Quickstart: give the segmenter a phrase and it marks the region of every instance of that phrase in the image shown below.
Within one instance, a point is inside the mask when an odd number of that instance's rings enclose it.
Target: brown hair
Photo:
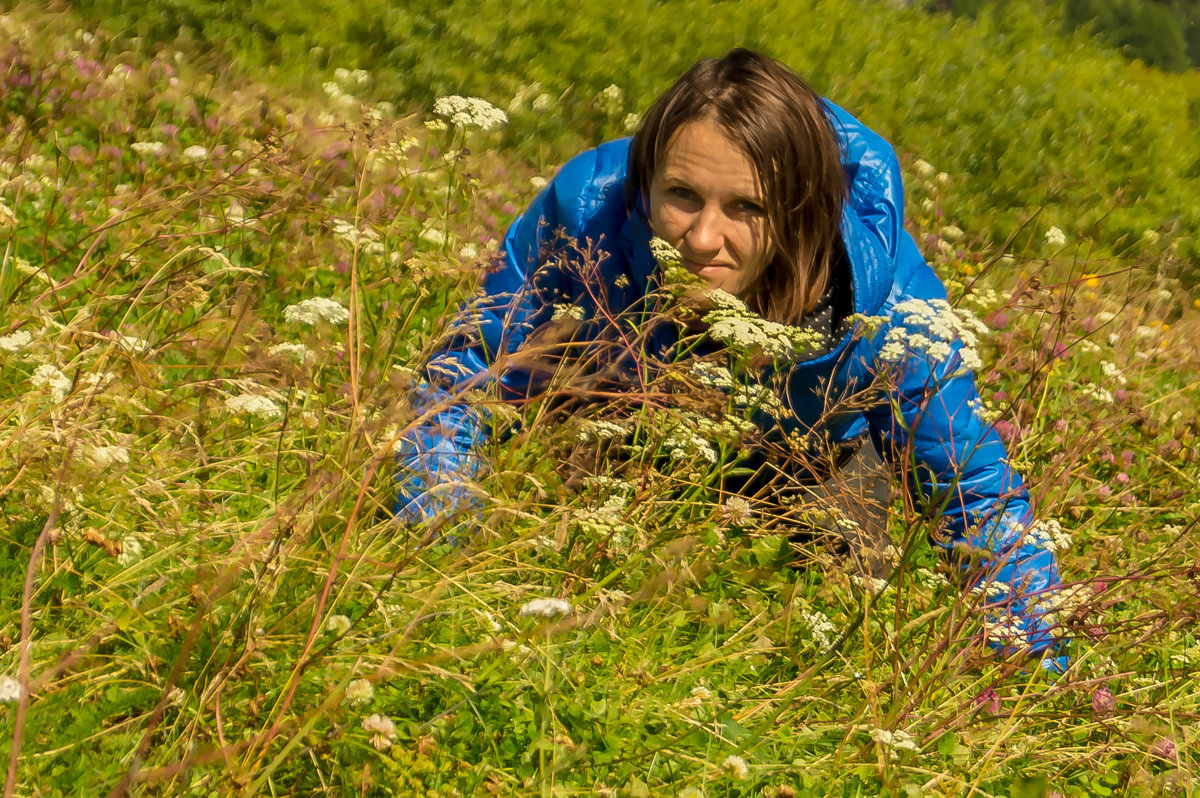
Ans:
[[[829,284],[840,240],[839,225],[847,185],[837,137],[820,97],[794,72],[764,54],[738,47],[719,59],[704,59],[695,64],[655,101],[632,140],[626,198],[631,208],[639,207],[635,200],[648,197],[651,183],[675,133],[687,123],[706,118],[716,122],[730,139],[742,147],[756,169],[764,197],[767,231],[775,249],[770,263],[744,298],[757,312],[774,321],[795,325],[815,306]]]

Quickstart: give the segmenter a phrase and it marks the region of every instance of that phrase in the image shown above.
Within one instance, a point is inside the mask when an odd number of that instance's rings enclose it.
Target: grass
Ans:
[[[475,397],[512,436],[487,448],[490,469],[474,488],[479,508],[450,522],[439,536],[378,517],[392,499],[392,442],[414,420],[411,375],[539,174],[494,144],[499,133],[427,130],[428,116],[376,113],[228,75],[215,78],[169,47],[145,59],[102,32],[80,32],[72,15],[19,8],[3,20],[1,189],[0,344],[0,672],[21,681],[22,699],[0,704],[10,794],[195,794],[256,793],[744,795],[1192,793],[1197,712],[1196,667],[1197,369],[1195,299],[1161,275],[1167,253],[1150,249],[1136,259],[1084,260],[1089,244],[1073,237],[1043,257],[1014,259],[952,228],[977,229],[976,220],[944,215],[957,176],[909,175],[910,227],[958,302],[990,323],[979,382],[1044,517],[1062,520],[1074,543],[1059,555],[1065,581],[1079,590],[1062,619],[1073,660],[1063,677],[990,657],[980,643],[979,597],[962,596],[928,540],[931,524],[901,500],[891,507],[891,534],[903,561],[878,596],[819,546],[808,569],[784,566],[785,537],[764,518],[733,524],[702,462],[667,469],[654,456],[635,457],[611,475],[630,482],[619,517],[604,514],[603,460],[547,402],[507,410]],[[679,396],[659,384],[640,400],[654,411],[641,428],[653,453]],[[316,296],[347,309],[309,326],[286,310]],[[547,618],[520,612],[534,598],[562,598],[573,611]]]

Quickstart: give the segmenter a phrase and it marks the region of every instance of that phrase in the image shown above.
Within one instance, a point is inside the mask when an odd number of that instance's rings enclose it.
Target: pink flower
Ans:
[[[985,711],[994,714],[999,713],[1001,706],[1001,701],[999,695],[993,687],[989,687],[974,697],[974,705],[983,707]]]
[[[1097,487],[1095,492],[1097,497],[1101,499],[1106,499],[1112,496],[1112,489],[1106,485],[1101,485]]]
[[[987,325],[993,329],[1003,329],[1007,327],[1010,322],[1008,314],[1002,311],[998,311],[989,316],[986,320]]]
[[[1100,686],[1091,694],[1091,701],[1093,712],[1097,717],[1106,717],[1112,714],[1116,706],[1115,698],[1107,686]]]
[[[1177,761],[1177,752],[1175,742],[1168,738],[1160,737],[1150,747],[1149,752],[1151,755],[1173,762]]]
[[[1119,484],[1123,485],[1127,485],[1130,483],[1131,479],[1128,473],[1122,471],[1115,475],[1114,480]]]

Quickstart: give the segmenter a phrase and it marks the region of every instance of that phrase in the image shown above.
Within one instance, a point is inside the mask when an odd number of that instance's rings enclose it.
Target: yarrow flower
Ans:
[[[11,703],[19,700],[22,693],[21,684],[15,679],[3,674],[0,678],[0,703]]]
[[[32,334],[25,330],[19,330],[5,336],[0,336],[0,350],[11,353],[16,353],[32,342]]]
[[[308,358],[312,351],[304,344],[293,342],[282,342],[272,346],[268,350],[268,354],[272,356],[292,360],[298,363],[303,364]]]
[[[71,380],[54,366],[49,364],[42,364],[36,368],[31,377],[31,384],[35,387],[44,389],[48,391],[53,401],[60,402],[64,400],[71,388]]]
[[[1054,248],[1061,248],[1066,245],[1067,239],[1064,231],[1056,226],[1051,226],[1044,235],[1044,239],[1048,245]]]
[[[434,103],[433,109],[434,113],[454,125],[465,128],[476,127],[486,131],[502,126],[508,122],[508,114],[481,98],[451,95],[437,98]]]
[[[226,411],[233,415],[254,417],[264,421],[272,421],[283,417],[283,410],[277,403],[268,397],[252,394],[244,394],[227,397],[224,404]]]
[[[551,618],[568,615],[573,612],[573,607],[569,602],[556,598],[538,598],[526,602],[520,609],[518,614],[522,617],[536,617]]]
[[[552,320],[557,321],[565,319],[582,320],[586,317],[586,309],[578,305],[567,303],[561,303],[553,305],[553,311]]]
[[[837,631],[836,627],[827,616],[819,611],[801,611],[799,615],[800,619],[808,628],[811,636],[822,651],[828,650],[832,647]]]
[[[347,322],[350,315],[348,309],[336,301],[328,298],[320,297],[311,297],[284,309],[284,317],[286,321],[311,326],[315,326],[322,322],[337,326]]]
[[[389,717],[378,714],[372,714],[362,721],[363,730],[370,735],[370,743],[377,751],[384,751],[390,748],[395,740],[397,735],[394,722]]]
[[[901,730],[890,731],[885,729],[870,729],[868,733],[871,739],[887,748],[892,758],[898,758],[900,752],[905,751],[917,752],[919,749],[914,738],[905,731]]]
[[[945,299],[910,299],[896,304],[892,310],[897,323],[887,333],[879,354],[880,361],[889,364],[900,364],[913,354],[923,355],[940,363],[951,356],[953,343],[959,342],[958,354],[964,366],[975,371],[982,367],[982,361],[977,352],[978,337],[988,331],[987,326],[969,311],[963,310],[956,311]]]
[[[183,150],[182,154],[185,159],[191,161],[201,161],[207,158],[209,154],[208,149],[201,145],[192,145]]]
[[[162,154],[166,147],[165,143],[160,141],[138,141],[129,146],[137,155],[149,155],[158,156]]]
[[[1064,530],[1060,522],[1055,519],[1043,519],[1034,522],[1026,530],[1027,539],[1035,545],[1053,552],[1062,552],[1068,550],[1073,540],[1070,534]]]

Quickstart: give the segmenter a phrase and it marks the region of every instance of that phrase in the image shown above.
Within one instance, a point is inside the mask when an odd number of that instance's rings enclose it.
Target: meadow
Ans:
[[[242,27],[196,0],[132,19],[94,2],[69,10],[13,5],[0,24],[0,458],[0,756],[9,795],[395,794],[400,795],[1192,795],[1200,734],[1198,484],[1200,294],[1196,288],[1199,145],[1189,128],[1200,101],[1194,75],[1167,76],[1121,61],[1082,39],[1043,39],[1030,8],[971,24],[880,5],[856,28],[857,3],[821,3],[813,37],[853,47],[873,40],[852,65],[816,48],[792,64],[896,142],[905,171],[909,228],[960,308],[984,320],[979,389],[1054,538],[1066,588],[1055,614],[1071,665],[1062,675],[988,651],[980,594],[965,594],[929,540],[937,525],[898,495],[890,510],[893,572],[876,584],[815,549],[816,567],[789,568],[787,534],[716,494],[713,464],[696,448],[676,457],[669,438],[703,411],[671,407],[669,384],[654,386],[656,416],[603,405],[588,419],[565,416],[547,401],[512,408],[482,394],[463,397],[493,425],[473,509],[435,529],[391,519],[395,441],[422,418],[412,402],[420,368],[513,218],[573,150],[624,130],[666,80],[695,57],[663,3],[600,12],[568,37],[557,18],[516,12],[489,33],[458,4],[400,12],[363,2],[312,33],[289,3]],[[642,31],[622,61],[566,77],[573,49],[619,24]],[[481,95],[506,111],[507,123],[485,131],[433,112],[440,95]],[[931,42],[926,82],[902,93],[899,42],[884,45],[889,23]],[[600,421],[627,412],[646,454],[607,471]],[[745,20],[756,0],[705,46],[764,37]],[[735,425],[712,434],[733,451],[749,434]],[[986,81],[1006,82],[1012,102],[996,103]],[[508,36],[513,47],[480,48],[484,36]]]

